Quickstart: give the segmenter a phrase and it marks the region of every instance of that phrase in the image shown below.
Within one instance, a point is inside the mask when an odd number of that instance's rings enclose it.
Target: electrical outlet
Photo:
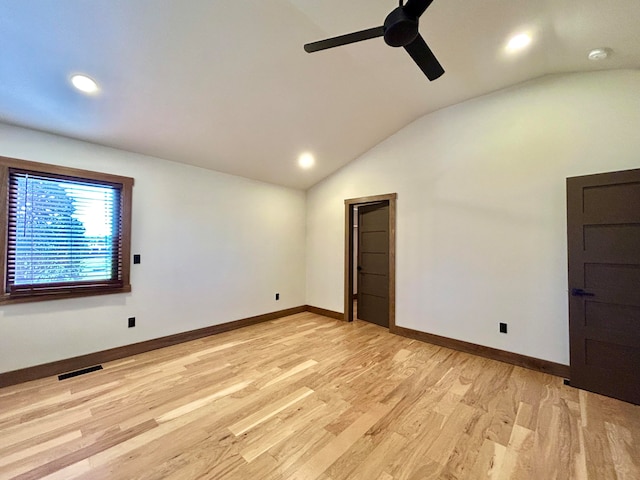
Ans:
[[[136,327],[135,326],[135,317],[129,317],[128,320],[128,328]]]
[[[499,325],[499,329],[500,333],[508,334],[507,333],[507,324],[505,323],[500,323]]]
[[[280,297],[280,295],[281,294],[277,293],[275,295],[275,300],[278,301]]]

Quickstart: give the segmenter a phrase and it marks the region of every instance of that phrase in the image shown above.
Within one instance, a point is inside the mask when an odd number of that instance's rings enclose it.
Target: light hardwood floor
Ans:
[[[564,386],[559,378],[389,334],[385,329],[360,321],[348,324],[309,313],[305,313],[104,364],[104,370],[62,381],[52,378],[0,389],[0,479],[221,479],[372,480],[463,479],[640,479],[640,407]]]

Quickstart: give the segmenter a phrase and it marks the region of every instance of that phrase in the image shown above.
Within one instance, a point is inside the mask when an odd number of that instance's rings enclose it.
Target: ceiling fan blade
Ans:
[[[339,36],[311,43],[304,45],[304,50],[309,53],[357,42],[374,38],[379,37],[384,35],[384,26],[373,28]]]
[[[404,5],[403,9],[406,13],[416,17],[420,17],[431,4],[434,0],[408,0],[406,4]]]
[[[410,43],[404,47],[415,62],[425,74],[431,82],[444,74],[444,70],[420,34]]]

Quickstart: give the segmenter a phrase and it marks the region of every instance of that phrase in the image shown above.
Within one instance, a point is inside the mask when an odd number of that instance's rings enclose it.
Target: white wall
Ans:
[[[397,325],[565,364],[569,363],[568,340],[565,177],[640,167],[640,72],[636,70],[589,73],[546,78],[460,104],[422,117],[307,192],[307,304],[338,311],[343,311],[344,199],[398,192],[397,247]],[[509,334],[498,333],[498,322],[508,322]],[[425,83],[425,95],[429,95],[429,85]]]
[[[280,187],[193,167],[10,126],[0,124],[0,155],[134,177],[132,241],[132,253],[141,253],[142,264],[131,266],[132,293],[75,299],[46,301],[0,307],[0,372],[21,368],[301,305],[305,303],[304,247],[305,237],[305,192]],[[127,319],[136,316],[137,326],[128,330]],[[280,301],[275,301],[275,292],[280,293]]]

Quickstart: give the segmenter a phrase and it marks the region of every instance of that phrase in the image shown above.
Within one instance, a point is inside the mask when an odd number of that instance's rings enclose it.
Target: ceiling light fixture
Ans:
[[[588,55],[589,60],[596,61],[598,61],[606,59],[609,55],[608,49],[604,48],[598,48],[590,51]]]
[[[99,88],[96,82],[88,76],[80,74],[76,74],[70,77],[71,82],[75,88],[85,93],[92,94],[98,92]]]
[[[299,166],[304,169],[308,169],[312,167],[314,165],[315,161],[315,160],[312,154],[308,153],[304,153],[299,156],[298,161]]]
[[[506,49],[513,52],[522,50],[531,44],[532,39],[531,35],[526,33],[522,33],[514,36],[509,40],[507,44]]]

